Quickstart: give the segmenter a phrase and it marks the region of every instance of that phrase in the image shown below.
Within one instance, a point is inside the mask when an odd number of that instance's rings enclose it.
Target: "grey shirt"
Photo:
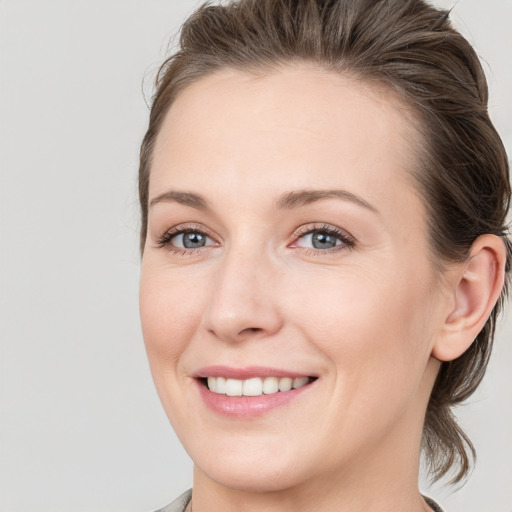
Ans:
[[[186,508],[190,501],[192,493],[191,489],[181,495],[170,504],[156,511],[157,512],[184,512]]]
[[[157,512],[184,512],[191,499],[192,490],[188,490],[180,496],[170,504],[156,511]],[[423,496],[428,505],[432,508],[434,512],[443,512],[440,506],[436,503],[430,498]]]

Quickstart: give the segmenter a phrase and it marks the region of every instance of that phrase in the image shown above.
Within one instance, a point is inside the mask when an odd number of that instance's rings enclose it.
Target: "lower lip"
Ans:
[[[264,415],[277,408],[286,405],[292,401],[305,391],[311,388],[315,381],[299,388],[288,391],[251,397],[252,396],[233,397],[212,392],[200,381],[196,381],[198,386],[201,397],[208,408],[221,415],[233,418],[248,419]]]

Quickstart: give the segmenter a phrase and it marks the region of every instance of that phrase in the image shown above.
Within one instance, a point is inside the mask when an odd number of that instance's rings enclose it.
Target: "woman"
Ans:
[[[474,451],[469,439],[455,422],[450,409],[471,395],[483,377],[491,348],[496,318],[503,303],[512,253],[505,222],[510,196],[507,158],[500,139],[487,115],[487,89],[484,75],[473,49],[451,26],[447,14],[419,0],[241,0],[223,6],[202,6],[183,26],[179,50],[160,69],[148,130],[141,148],[140,178],[142,271],[140,296],[143,331],[153,377],[166,413],[194,463],[194,489],[163,510],[402,511],[442,510],[419,493],[417,480],[421,447],[436,479],[454,470],[454,483],[467,475]]]

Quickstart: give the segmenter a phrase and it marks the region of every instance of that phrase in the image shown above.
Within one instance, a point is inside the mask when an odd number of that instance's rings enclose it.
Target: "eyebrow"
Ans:
[[[320,200],[335,198],[340,199],[354,203],[375,213],[379,213],[375,207],[359,196],[346,190],[337,189],[330,190],[302,190],[289,192],[282,195],[275,204],[278,209],[292,209],[302,207]]]
[[[157,196],[150,201],[149,206],[151,207],[158,203],[165,202],[174,202],[197,209],[205,211],[209,209],[206,200],[201,196],[195,193],[174,191],[170,190]]]
[[[275,203],[276,209],[293,209],[302,207],[321,200],[334,198],[340,199],[354,203],[375,213],[379,213],[377,209],[367,201],[355,194],[345,190],[335,189],[329,190],[301,190],[288,192],[281,195]],[[152,199],[149,204],[150,207],[162,202],[174,202],[200,210],[205,211],[209,210],[207,202],[201,195],[190,192],[171,191],[171,190],[161,194]]]

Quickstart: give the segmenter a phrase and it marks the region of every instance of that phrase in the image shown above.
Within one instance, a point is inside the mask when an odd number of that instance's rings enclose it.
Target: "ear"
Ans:
[[[449,277],[450,295],[452,299],[449,303],[448,311],[440,335],[433,346],[432,355],[440,361],[449,361],[455,359],[464,353],[473,342],[485,324],[501,293],[505,278],[506,250],[505,245],[499,237],[487,234],[477,238],[473,244],[468,258],[465,262],[458,265],[454,275]]]

